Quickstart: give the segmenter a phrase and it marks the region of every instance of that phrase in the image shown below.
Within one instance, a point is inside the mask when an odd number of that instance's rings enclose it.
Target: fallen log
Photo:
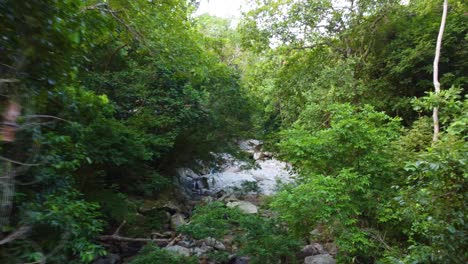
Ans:
[[[147,243],[151,242],[154,243],[159,246],[165,246],[171,242],[171,240],[169,239],[165,239],[155,238],[156,239],[149,238],[135,238],[125,237],[118,235],[103,235],[98,237],[99,240],[104,241],[110,240],[126,242],[142,242]]]
[[[174,241],[170,239],[158,238],[133,238],[121,236],[120,237],[119,233],[121,229],[126,223],[124,220],[121,224],[112,235],[103,235],[98,237],[99,240],[103,241],[114,240],[112,241],[131,242],[139,242],[148,243],[150,242],[155,244],[159,246],[165,246]]]

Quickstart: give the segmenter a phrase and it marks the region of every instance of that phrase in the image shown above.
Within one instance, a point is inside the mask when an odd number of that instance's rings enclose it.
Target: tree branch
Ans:
[[[433,81],[436,95],[440,93],[440,83],[438,79],[439,70],[438,66],[440,58],[440,52],[442,44],[442,40],[446,21],[448,5],[448,0],[444,0],[443,7],[443,12],[439,31],[437,41],[434,61],[433,66],[434,67],[433,74]],[[438,141],[440,130],[439,124],[438,107],[433,107],[433,117],[434,129],[433,140],[434,142]]]
[[[5,238],[1,240],[0,241],[0,245],[6,244],[15,240],[21,238],[32,229],[31,228],[30,226],[22,226],[17,230],[12,233]]]

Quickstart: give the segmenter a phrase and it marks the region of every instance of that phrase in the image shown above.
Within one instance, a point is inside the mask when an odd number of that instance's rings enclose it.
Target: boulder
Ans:
[[[172,214],[170,222],[170,226],[173,230],[177,230],[178,227],[187,223],[183,215],[179,213],[177,213],[173,215]]]
[[[92,264],[119,264],[121,263],[121,259],[119,255],[110,253],[111,254],[109,254],[105,256],[99,257],[99,258],[92,262]]]
[[[249,264],[249,259],[250,258],[246,257],[237,256],[232,259],[231,259],[229,263],[232,264]]]
[[[186,168],[179,168],[175,170],[177,171],[176,172],[179,177],[189,178],[196,179],[200,177],[199,175],[195,173],[192,169]]]
[[[312,243],[312,244],[304,246],[301,251],[298,255],[298,258],[302,259],[303,258],[310,256],[322,254],[326,254],[327,253],[322,245],[318,243]]]
[[[259,151],[261,148],[263,144],[263,142],[259,140],[251,139],[243,141],[241,141],[239,142],[239,146],[241,150],[248,152]]]
[[[335,257],[337,255],[338,249],[336,245],[336,244],[329,242],[330,243],[325,243],[324,246],[325,250],[331,255]]]
[[[249,214],[254,214],[258,213],[258,207],[253,204],[247,201],[236,201],[232,202],[229,202],[225,205],[230,208],[235,208],[235,207],[239,208],[242,212]]]
[[[206,245],[214,248],[218,250],[226,250],[226,249],[225,245],[221,242],[211,237],[207,237],[209,238],[204,239],[204,241]]]
[[[177,245],[172,245],[174,246],[168,246],[164,248],[164,249],[175,253],[181,255],[186,256],[190,256],[190,249]]]
[[[182,208],[183,206],[171,200],[148,200],[148,199],[143,201],[143,203],[139,209],[138,209],[140,213],[145,214],[149,213],[154,210],[164,210],[173,213],[184,211]]]
[[[264,159],[265,156],[263,152],[255,152],[253,155],[253,159],[256,160]]]
[[[192,254],[197,256],[198,257],[205,255],[213,250],[213,248],[205,245],[200,246],[202,247],[196,247],[191,249]]]
[[[327,254],[318,254],[320,255],[309,256],[305,258],[304,263],[305,264],[336,264],[336,261],[331,255]]]

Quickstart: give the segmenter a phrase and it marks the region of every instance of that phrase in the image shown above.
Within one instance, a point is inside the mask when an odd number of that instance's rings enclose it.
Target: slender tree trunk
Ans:
[[[442,42],[443,35],[446,21],[448,5],[448,0],[444,0],[443,7],[443,12],[438,36],[437,41],[435,54],[433,76],[433,81],[436,95],[440,93],[440,84],[438,78],[439,71],[438,66],[440,57],[440,53]],[[438,140],[440,130],[439,121],[439,116],[438,112],[439,108],[437,106],[433,108],[433,115],[434,131],[433,140],[434,142]]]

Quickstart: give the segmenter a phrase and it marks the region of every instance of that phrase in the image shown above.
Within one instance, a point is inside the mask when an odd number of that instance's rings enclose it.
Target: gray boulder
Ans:
[[[180,226],[186,224],[186,223],[185,219],[183,215],[179,213],[177,213],[171,216],[171,218],[170,225],[173,230],[175,230]]]
[[[230,208],[234,208],[236,207],[240,209],[243,212],[247,214],[254,214],[258,213],[258,207],[253,204],[247,201],[233,201],[235,202],[230,202],[225,205]]]
[[[164,248],[165,250],[173,252],[180,255],[186,256],[190,256],[190,249],[177,245],[173,245],[175,246],[168,246]]]
[[[320,255],[309,256],[305,258],[304,263],[305,264],[336,264],[336,261],[331,255],[327,254],[318,254]]]
[[[204,241],[206,245],[214,248],[218,250],[225,250],[226,248],[226,246],[221,242],[211,237],[209,237],[204,240]]]
[[[121,263],[121,259],[119,255],[110,253],[110,254],[107,255],[99,258],[93,262],[91,263],[94,264],[119,264]]]
[[[308,245],[307,245],[302,248],[300,253],[298,254],[298,258],[304,258],[308,256],[318,255],[320,254],[324,254],[328,253],[326,251],[322,245],[318,243],[313,243]]]

